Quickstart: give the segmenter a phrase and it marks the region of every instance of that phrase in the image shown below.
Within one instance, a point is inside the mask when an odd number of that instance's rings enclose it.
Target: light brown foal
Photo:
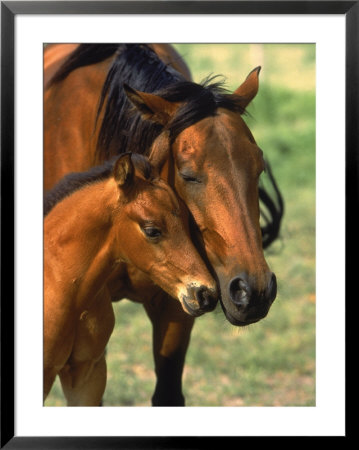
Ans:
[[[177,300],[185,311],[197,315],[216,306],[218,296],[215,283],[190,240],[186,223],[188,218],[184,205],[180,203],[171,189],[158,175],[145,157],[126,153],[115,161],[86,173],[67,176],[49,195],[45,201],[44,240],[44,399],[48,395],[56,376],[60,376],[63,389],[69,406],[95,406],[100,404],[106,383],[106,366],[104,351],[114,327],[114,315],[107,283],[111,276],[116,273],[116,281],[127,285],[126,264],[130,263]]]

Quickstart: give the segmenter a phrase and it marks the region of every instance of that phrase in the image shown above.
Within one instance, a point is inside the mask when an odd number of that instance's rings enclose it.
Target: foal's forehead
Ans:
[[[179,203],[176,196],[171,188],[164,181],[160,179],[156,179],[151,182],[147,187],[147,189],[143,190],[136,200],[136,204],[141,207],[142,207],[143,211],[147,213],[152,211],[153,212],[166,214],[179,215]]]

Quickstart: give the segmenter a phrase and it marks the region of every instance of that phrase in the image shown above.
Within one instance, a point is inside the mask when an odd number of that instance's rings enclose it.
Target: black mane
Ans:
[[[102,90],[97,116],[97,122],[102,114],[99,136],[97,144],[97,154],[99,161],[105,161],[111,156],[119,152],[148,152],[154,140],[161,132],[162,126],[141,118],[141,114],[135,109],[124,92],[123,85],[127,84],[134,89],[159,95],[169,101],[184,103],[178,111],[169,128],[172,139],[186,128],[204,118],[215,115],[217,108],[222,107],[244,113],[238,98],[232,96],[223,88],[223,82],[214,81],[216,77],[209,78],[200,84],[188,81],[178,72],[169,65],[165,64],[147,44],[81,44],[74,50],[54,77],[51,83],[56,83],[62,80],[75,69],[100,62],[114,55],[114,59],[110,68]]]
[[[43,206],[43,215],[44,217],[60,202],[66,197],[86,186],[107,179],[112,175],[115,162],[118,158],[118,155],[102,165],[94,167],[85,172],[77,172],[71,173],[62,178],[52,189],[45,194]],[[131,154],[131,159],[137,170],[147,179],[151,178],[152,168],[147,158],[140,155]]]
[[[54,84],[59,82],[66,78],[70,73],[78,68],[98,63],[103,61],[113,55],[119,48],[119,44],[81,44],[71,53],[52,79],[50,84]]]
[[[215,114],[218,107],[244,112],[239,103],[239,99],[230,96],[223,86],[223,82],[214,82],[213,78],[205,80],[201,85],[185,80],[180,73],[162,62],[158,57],[155,52],[145,45],[128,44],[122,46],[117,53],[109,72],[103,88],[98,111],[98,118],[103,108],[103,117],[100,129],[97,150],[100,159],[105,160],[112,154],[114,150],[137,152],[142,151],[148,152],[154,140],[161,132],[162,126],[141,118],[141,114],[136,111],[124,92],[123,83],[134,89],[149,93],[154,93],[171,102],[180,102],[184,105],[179,109],[169,128],[172,138],[176,137],[184,129],[204,118]]]
[[[162,62],[148,46],[137,44],[125,44],[120,46],[106,79],[103,88],[98,111],[98,118],[101,111],[103,112],[97,146],[97,152],[100,160],[107,160],[116,150],[124,151],[139,152],[139,148],[147,150],[163,128],[156,124],[142,119],[140,113],[136,111],[124,92],[123,83],[128,84],[131,88],[147,92],[157,91],[171,84],[184,80],[179,73]]]
[[[204,118],[215,115],[218,108],[223,108],[244,114],[245,110],[241,105],[242,98],[233,96],[224,88],[224,80],[220,81],[215,81],[217,76],[206,78],[201,84],[189,82],[179,82],[157,93],[162,97],[172,102],[184,102],[183,106],[177,111],[176,115],[167,128],[168,128],[172,139],[174,139],[185,129]]]

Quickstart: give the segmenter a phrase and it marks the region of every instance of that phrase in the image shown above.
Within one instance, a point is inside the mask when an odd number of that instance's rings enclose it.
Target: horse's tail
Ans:
[[[270,194],[264,186],[262,179],[259,188],[260,207],[261,221],[262,243],[264,249],[268,248],[279,236],[281,224],[284,212],[284,204],[282,196],[275,179],[268,161],[266,161],[266,172],[267,178],[270,185]]]

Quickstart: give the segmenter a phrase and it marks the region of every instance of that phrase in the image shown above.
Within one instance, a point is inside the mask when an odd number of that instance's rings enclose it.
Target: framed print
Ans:
[[[346,297],[351,288],[354,268],[350,258],[354,235],[353,205],[358,204],[358,1],[290,2],[290,1],[1,2],[1,448],[201,448],[213,442],[244,437],[346,437]],[[158,169],[189,209],[190,219],[161,202],[161,222],[132,213],[114,242],[122,238],[121,254],[111,248],[111,266],[121,267],[111,291],[108,273],[103,293],[115,312],[115,327],[100,349],[107,352],[107,386],[95,398],[74,387],[85,386],[98,360],[86,369],[86,378],[74,362],[84,331],[79,325],[50,342],[60,342],[49,358],[57,360],[70,333],[70,349],[60,368],[48,379],[46,373],[47,317],[55,317],[56,311],[65,323],[73,323],[52,298],[49,316],[43,303],[48,259],[44,260],[48,221],[43,220],[49,197],[54,202],[48,210],[58,212],[64,200],[63,217],[74,217],[77,225],[66,236],[77,236],[90,252],[92,235],[98,236],[102,226],[96,225],[96,234],[89,231],[90,215],[82,222],[81,215],[89,204],[92,219],[117,209],[105,202],[130,197],[128,184],[141,177],[141,191],[131,190],[131,200],[122,201],[123,206],[146,195],[144,185],[149,183],[152,190],[157,178],[149,174]],[[115,146],[126,149],[122,153],[141,153],[135,147],[146,147],[141,163],[122,155],[111,169],[86,172],[118,153],[110,153]],[[66,256],[66,265],[57,270],[63,284],[59,303],[67,292],[63,276],[69,263],[79,271],[81,250]],[[81,189],[66,185],[72,172],[81,172]],[[117,133],[120,101],[129,127]],[[71,195],[93,189],[80,206],[71,202]],[[68,282],[72,290],[87,277],[71,273]],[[88,124],[102,120],[96,145]],[[86,330],[105,327],[104,310]],[[83,306],[77,323],[87,324],[89,306]],[[171,277],[177,280],[186,274],[186,287],[175,288]],[[163,248],[176,219],[182,224]],[[148,278],[168,294],[152,293]],[[59,180],[66,188],[65,195],[52,190]],[[150,321],[139,304],[139,296],[152,298],[144,305]],[[136,270],[146,273],[146,282],[139,283]],[[164,160],[162,150],[172,149],[171,158]],[[179,303],[166,303],[162,298],[178,297]],[[98,254],[82,258],[87,263],[96,260]],[[168,76],[179,82],[172,91]],[[198,317],[190,339],[193,315]],[[60,227],[63,245],[66,222]],[[256,232],[248,225],[255,216]],[[59,265],[62,258],[57,251],[54,260]],[[95,343],[83,347],[91,354]],[[221,147],[221,163],[214,158]],[[223,173],[225,155],[231,155]],[[104,194],[116,186],[116,195]],[[189,241],[189,228],[197,251]],[[149,206],[157,197],[146,197]],[[109,152],[100,156],[101,145]],[[43,387],[50,380],[43,400]],[[52,243],[57,233],[49,232]],[[146,254],[146,270],[141,265]],[[191,265],[184,264],[191,254]],[[125,238],[133,227],[133,236]]]

